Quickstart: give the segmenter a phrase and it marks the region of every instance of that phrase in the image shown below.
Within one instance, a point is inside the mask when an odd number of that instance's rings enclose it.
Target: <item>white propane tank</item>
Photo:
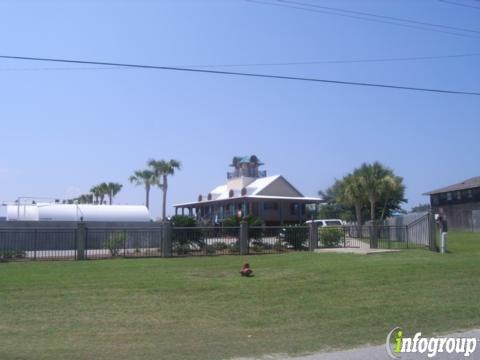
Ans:
[[[148,209],[144,206],[140,205],[104,205],[78,204],[44,204],[43,203],[28,205],[7,205],[7,221],[69,221],[112,222],[146,222],[150,221],[150,217]]]

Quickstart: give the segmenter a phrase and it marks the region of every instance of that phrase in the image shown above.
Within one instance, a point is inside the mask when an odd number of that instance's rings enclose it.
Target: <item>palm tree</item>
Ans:
[[[93,201],[93,195],[91,194],[81,194],[77,199],[80,204],[91,204]]]
[[[105,198],[109,193],[109,191],[108,184],[104,182],[99,185],[98,186],[100,190],[100,204],[104,204],[105,200]]]
[[[370,205],[370,215],[372,222],[375,221],[375,213],[376,205],[387,188],[393,185],[395,176],[392,170],[383,166],[380,162],[375,162],[372,164],[363,164],[355,173],[360,179],[360,183],[368,198]]]
[[[168,175],[174,175],[176,169],[179,170],[181,169],[181,164],[179,161],[172,159],[168,161],[162,160],[155,160],[151,159],[148,163],[155,175],[159,180],[158,186],[162,189],[163,194],[162,213],[162,220],[165,221],[166,219],[166,205],[168,185]]]
[[[150,170],[138,170],[133,173],[129,178],[130,183],[135,183],[135,185],[143,185],[145,189],[146,197],[145,204],[148,209],[149,207],[149,197],[152,184],[153,185],[157,184],[158,182],[157,177],[156,177],[154,172]]]
[[[107,195],[109,199],[109,204],[112,205],[113,201],[113,199],[121,190],[123,186],[122,184],[110,182],[106,184],[107,186],[107,191],[108,189]]]
[[[381,196],[383,203],[383,205],[380,217],[380,221],[383,221],[387,210],[387,206],[393,202],[405,202],[408,200],[404,199],[405,190],[405,186],[403,183],[403,178],[398,176],[389,176],[384,182],[381,191]]]
[[[92,193],[95,200],[95,203],[98,204],[102,193],[102,188],[101,190],[100,186],[95,186],[91,188],[90,191]]]
[[[362,209],[366,202],[366,198],[365,194],[360,178],[357,173],[356,169],[355,172],[344,177],[339,185],[340,189],[337,195],[337,200],[347,206],[353,206],[355,209],[355,214],[358,226],[361,226],[363,224],[362,217]]]

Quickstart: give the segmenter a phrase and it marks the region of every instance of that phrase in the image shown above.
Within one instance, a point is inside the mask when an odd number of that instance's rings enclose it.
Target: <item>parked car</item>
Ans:
[[[314,222],[318,224],[318,227],[339,227],[345,225],[345,223],[340,219],[315,219],[313,222]],[[306,220],[306,224],[309,224],[313,221],[312,220],[308,220],[307,222]]]

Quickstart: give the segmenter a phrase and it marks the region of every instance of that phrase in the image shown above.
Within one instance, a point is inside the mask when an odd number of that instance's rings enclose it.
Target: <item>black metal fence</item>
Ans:
[[[343,235],[343,246],[348,247],[391,249],[427,248],[431,246],[428,228],[420,228],[417,226],[387,226],[383,225],[373,226],[346,226],[342,227]]]
[[[413,227],[406,226],[347,226],[318,228],[316,224],[305,226],[248,226],[245,222],[236,227],[172,227],[168,224],[145,227],[88,227],[82,222],[75,228],[50,228],[46,227],[32,228],[11,227],[0,229],[0,261],[69,259],[74,260],[111,258],[118,257],[151,257],[264,254],[281,253],[295,251],[311,251],[318,248],[331,248],[342,247],[368,249],[373,248],[388,249],[435,248],[434,226],[430,223],[415,223]]]
[[[8,229],[0,229],[0,261],[17,260],[49,260],[58,259],[62,260],[69,259],[76,259],[77,240],[76,229],[68,228],[40,228],[36,229],[10,228]]]
[[[121,256],[126,257],[135,257],[162,256],[162,227],[156,228],[129,228],[125,229],[109,228],[98,228],[86,229],[86,236],[84,254],[84,259],[97,259]]]
[[[304,251],[309,250],[309,226],[289,226],[285,227],[277,226],[269,226],[267,227],[250,227],[248,232],[249,242],[249,254],[281,253],[291,251]]]

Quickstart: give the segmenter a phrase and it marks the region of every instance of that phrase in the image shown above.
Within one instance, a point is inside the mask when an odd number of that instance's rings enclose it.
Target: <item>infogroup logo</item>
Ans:
[[[421,332],[416,332],[413,337],[405,337],[404,332],[401,327],[394,327],[388,334],[386,340],[386,350],[388,355],[394,359],[401,359],[401,353],[412,353],[427,354],[428,358],[432,358],[441,353],[456,354],[468,357],[475,352],[477,345],[478,338],[433,337],[429,338],[423,337]]]

